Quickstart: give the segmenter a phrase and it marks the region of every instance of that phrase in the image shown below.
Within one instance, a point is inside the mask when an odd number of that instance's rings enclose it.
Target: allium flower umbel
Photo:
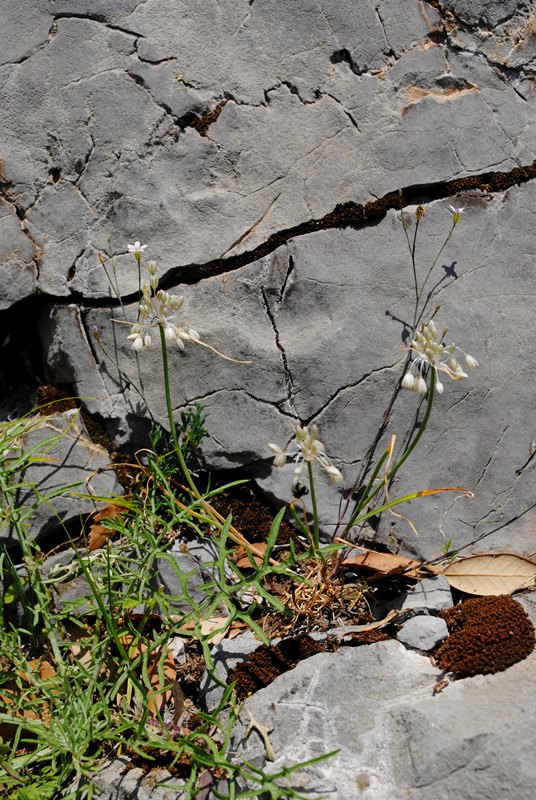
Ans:
[[[309,427],[297,425],[294,438],[284,450],[272,442],[267,445],[275,455],[274,460],[274,465],[279,468],[284,467],[288,458],[292,458],[295,462],[294,477],[292,485],[294,492],[298,487],[305,463],[313,463],[317,461],[327,474],[331,482],[335,484],[341,483],[343,479],[342,473],[333,465],[325,453],[324,445],[318,439],[318,429],[315,424]]]
[[[457,358],[456,353],[461,353],[467,368],[472,369],[479,366],[475,358],[462,350],[453,343],[446,346],[442,341],[447,332],[446,327],[439,336],[435,323],[431,321],[422,325],[420,330],[416,334],[410,345],[413,358],[411,364],[402,381],[402,387],[425,395],[428,389],[424,374],[429,367],[435,372],[435,389],[441,395],[445,389],[439,378],[438,373],[443,372],[453,380],[460,380],[468,377]]]
[[[165,291],[158,288],[157,265],[155,261],[148,261],[147,267],[149,275],[149,282],[141,286],[141,296],[137,321],[130,324],[131,332],[128,338],[134,351],[139,352],[152,346],[152,331],[156,328],[160,328],[167,343],[176,344],[180,350],[184,350],[184,343],[190,341],[200,345],[226,360],[235,363],[246,364],[251,362],[237,360],[225,355],[209,344],[201,340],[199,334],[194,329],[184,327],[175,321],[176,312],[183,306],[183,297],[172,295]],[[138,247],[136,251],[132,250],[139,263],[139,241],[131,248]]]
[[[149,284],[142,285],[142,296],[140,302],[138,319],[131,327],[131,332],[128,338],[132,343],[132,348],[137,352],[150,347],[152,343],[151,330],[160,326],[167,342],[172,344],[176,343],[179,349],[183,350],[185,341],[199,341],[199,334],[193,329],[186,329],[174,321],[175,314],[181,307],[183,303],[183,296],[174,296],[162,290],[158,290],[157,266],[155,261],[148,261],[148,268],[150,279]]]

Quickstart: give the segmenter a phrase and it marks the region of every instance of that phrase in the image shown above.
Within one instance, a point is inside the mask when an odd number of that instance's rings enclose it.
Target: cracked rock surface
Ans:
[[[272,469],[266,442],[286,443],[296,419],[318,425],[329,456],[343,472],[348,489],[377,430],[402,369],[412,309],[413,280],[398,212],[400,188],[409,202],[428,204],[418,251],[419,267],[426,271],[449,229],[448,203],[467,209],[436,269],[438,320],[449,325],[449,336],[482,363],[466,382],[447,385],[421,448],[392,490],[400,493],[442,486],[467,488],[476,494],[473,500],[449,493],[404,507],[420,538],[399,517],[386,521],[369,535],[414,554],[435,558],[448,538],[459,548],[486,534],[485,547],[536,550],[534,467],[534,294],[536,150],[534,7],[530,2],[408,1],[401,15],[399,0],[365,0],[357,4],[332,0],[221,0],[200,6],[192,0],[21,1],[16,8],[3,0],[4,40],[0,61],[3,125],[0,134],[0,325],[5,365],[16,342],[11,323],[24,324],[36,380],[73,385],[92,411],[102,415],[117,443],[138,442],[145,428],[143,406],[92,341],[92,325],[98,325],[103,343],[133,376],[136,370],[122,327],[109,321],[122,317],[97,254],[116,256],[117,279],[128,319],[135,319],[138,275],[125,243],[139,239],[150,244],[148,258],[157,258],[166,289],[184,295],[183,317],[212,346],[251,365],[230,364],[195,346],[173,356],[173,395],[176,408],[199,399],[210,412],[204,455],[211,467],[243,467],[277,501],[289,498],[290,472]],[[157,416],[164,412],[158,352],[143,352],[142,369],[147,397]],[[396,399],[389,430],[403,437],[415,414],[415,397],[407,394]],[[332,532],[338,515],[340,494],[319,480],[323,529]]]
[[[263,743],[256,733],[241,741],[249,717],[245,713],[243,730],[236,730],[237,756],[276,772],[283,763],[297,763],[339,749],[332,758],[308,767],[299,774],[299,788],[327,795],[334,800],[362,797],[366,800],[402,800],[409,797],[421,800],[463,798],[474,800],[501,800],[504,796],[528,800],[532,797],[535,774],[530,745],[533,714],[529,711],[534,693],[535,653],[504,672],[454,682],[435,695],[433,685],[444,675],[430,664],[429,658],[405,649],[398,641],[388,641],[357,648],[342,648],[335,653],[314,655],[247,700],[245,706],[257,721],[271,730],[270,740],[277,758],[273,764],[267,763]],[[341,704],[341,686],[345,699]]]

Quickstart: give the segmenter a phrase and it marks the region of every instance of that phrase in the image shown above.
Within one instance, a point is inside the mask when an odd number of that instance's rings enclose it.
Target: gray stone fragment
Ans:
[[[84,575],[82,569],[78,567],[77,559],[73,550],[70,548],[61,552],[48,557],[41,567],[40,571],[49,589],[55,608],[61,611],[67,604],[74,603],[92,594],[89,584]],[[94,605],[89,605],[85,603],[77,603],[76,614],[83,614],[94,610]],[[97,580],[101,572],[94,562],[89,567]],[[83,559],[89,554],[83,549],[79,554]],[[98,556],[98,551],[94,551],[93,556]]]
[[[216,591],[213,585],[219,576],[219,569],[217,565],[218,551],[213,541],[208,537],[200,537],[193,539],[180,537],[173,542],[165,557],[155,559],[152,567],[155,574],[151,579],[150,583],[153,588],[162,588],[170,598],[170,607],[173,613],[187,613],[195,610],[199,605]],[[232,582],[232,572],[226,564],[226,577]],[[211,586],[210,590],[203,589],[206,582]]]
[[[28,236],[16,215],[15,208],[4,201],[0,206],[0,309],[9,308],[18,301],[34,293],[37,285],[37,268],[36,263],[38,252],[35,242]]]
[[[76,789],[76,796],[83,800],[93,797],[103,800],[156,800],[188,800],[186,793],[177,790],[177,778],[173,776],[164,768],[152,768],[148,773],[139,767],[134,767],[127,757],[116,757],[110,759],[101,766],[100,770],[91,775],[92,789],[90,793],[86,787],[88,781],[82,779],[70,786],[59,796],[69,798]]]
[[[535,626],[536,626],[536,592],[532,591],[532,592],[516,595],[514,597],[515,600],[521,604],[529,616]]]
[[[532,800],[536,775],[531,732],[536,721],[533,700],[536,689],[536,654],[501,673],[455,681],[436,695],[431,688],[440,675],[427,658],[405,649],[399,642],[391,641],[354,649],[342,648],[333,654],[319,654],[304,661],[247,700],[245,706],[259,723],[273,729],[269,736],[277,759],[271,764],[266,762],[264,744],[254,732],[242,743],[237,729],[236,759],[256,759],[256,764],[274,771],[336,749],[338,753],[330,759],[307,768],[290,780],[302,789],[318,792],[336,800],[362,797],[366,800],[404,800],[409,796],[418,800],[450,800],[455,797],[470,800],[502,800],[506,797]],[[244,732],[249,722],[248,713],[243,715]]]
[[[448,581],[441,575],[431,577],[422,579],[416,585],[387,604],[387,608],[391,609],[407,611],[415,609],[426,609],[432,611],[439,611],[451,607],[453,603],[452,599],[452,595]]]
[[[411,648],[422,651],[430,651],[448,636],[448,629],[444,620],[438,617],[427,615],[419,615],[412,618],[405,623],[397,634],[397,639],[403,644]]]
[[[516,0],[475,0],[443,0],[442,4],[445,9],[452,12],[458,17],[470,25],[474,25],[478,26],[482,24],[487,27],[493,28],[513,15],[520,7],[527,5]]]

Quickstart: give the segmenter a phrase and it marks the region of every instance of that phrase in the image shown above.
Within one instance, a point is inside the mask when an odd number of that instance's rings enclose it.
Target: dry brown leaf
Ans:
[[[251,558],[258,567],[263,563],[263,558],[258,553],[264,554],[266,549],[266,543],[262,542],[252,542],[252,546],[258,551],[254,554],[251,550],[247,549],[243,546],[239,546],[236,551],[236,566],[242,569],[246,568],[251,568]],[[250,555],[248,558],[248,551]]]
[[[451,586],[468,594],[483,596],[509,594],[517,590],[536,585],[536,562],[531,559],[512,553],[499,553],[470,556],[454,562],[445,567],[443,573]]]
[[[421,572],[422,562],[402,556],[388,553],[383,553],[363,548],[364,552],[354,556],[350,556],[344,559],[343,564],[348,565],[356,566],[361,569],[375,573],[380,573],[386,575],[403,573],[408,577],[418,579],[422,577]]]
[[[228,622],[228,617],[219,616],[221,617],[214,617],[199,621],[201,634],[207,637],[213,645],[220,643],[225,638],[229,638],[229,630],[221,631]],[[182,629],[188,631],[195,630],[196,625],[192,620],[182,625]],[[232,623],[234,625],[239,623]]]
[[[249,627],[246,623],[239,620],[235,620],[231,625],[226,634],[226,638],[230,639],[234,638],[245,631],[249,629]]]
[[[39,713],[31,709],[26,709],[15,711],[13,717],[31,720],[40,719],[44,722],[48,722],[50,715],[48,704],[43,703],[40,708]],[[39,674],[39,680],[44,681],[52,679],[56,673],[54,667],[47,661],[39,661],[34,659],[28,662],[28,667],[33,670],[38,670]],[[0,701],[8,712],[14,702],[13,695],[20,695],[21,691],[18,687],[17,683],[13,678],[3,684],[3,688],[8,692],[8,695],[0,694]],[[0,723],[0,737],[6,741],[12,738],[17,730],[17,726],[9,723]],[[36,680],[32,675],[22,671],[18,672],[23,681],[31,686],[36,685]],[[31,694],[26,696],[28,704],[33,704],[37,699],[35,695]]]
[[[163,658],[161,649],[153,651],[148,658],[147,671],[152,690],[148,696],[148,707],[155,718],[158,714],[163,714],[165,707],[169,705],[173,695],[173,686],[176,682],[177,677],[174,658],[172,653],[165,647]],[[161,674],[164,681],[164,685],[162,685],[161,678]]]
[[[386,626],[394,622],[394,620],[404,614],[399,610],[391,610],[383,619],[364,624],[358,625],[342,626],[338,628],[331,629],[329,632],[330,635],[334,635],[340,638],[346,635],[356,633],[360,633],[375,630]]]
[[[89,529],[88,544],[88,548],[90,551],[98,549],[104,545],[108,539],[113,537],[116,532],[100,524],[98,524],[107,519],[115,519],[121,517],[125,512],[125,507],[112,503],[108,503],[97,513],[93,517],[93,521]]]
[[[225,627],[228,621],[228,617],[214,617],[201,621],[201,633],[208,637],[212,645],[219,644],[228,634],[227,630],[220,630]]]

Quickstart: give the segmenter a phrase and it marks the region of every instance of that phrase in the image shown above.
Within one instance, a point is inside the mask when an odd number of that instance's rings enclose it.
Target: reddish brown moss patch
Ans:
[[[243,699],[271,683],[275,678],[294,667],[302,660],[318,653],[326,650],[326,646],[305,635],[286,639],[275,645],[269,647],[262,645],[258,648],[243,662],[239,664],[230,671],[228,679],[230,683],[236,682],[236,692],[239,699]]]
[[[372,644],[382,641],[387,641],[393,637],[381,630],[371,630],[369,631],[365,631],[353,635],[350,641],[345,641],[345,645],[360,646]]]
[[[522,606],[510,597],[505,595],[471,599],[440,614],[447,623],[450,635],[446,642],[439,647],[435,654],[436,663],[441,669],[450,671],[462,677],[499,672],[526,658],[533,651],[536,641],[534,626]]]

